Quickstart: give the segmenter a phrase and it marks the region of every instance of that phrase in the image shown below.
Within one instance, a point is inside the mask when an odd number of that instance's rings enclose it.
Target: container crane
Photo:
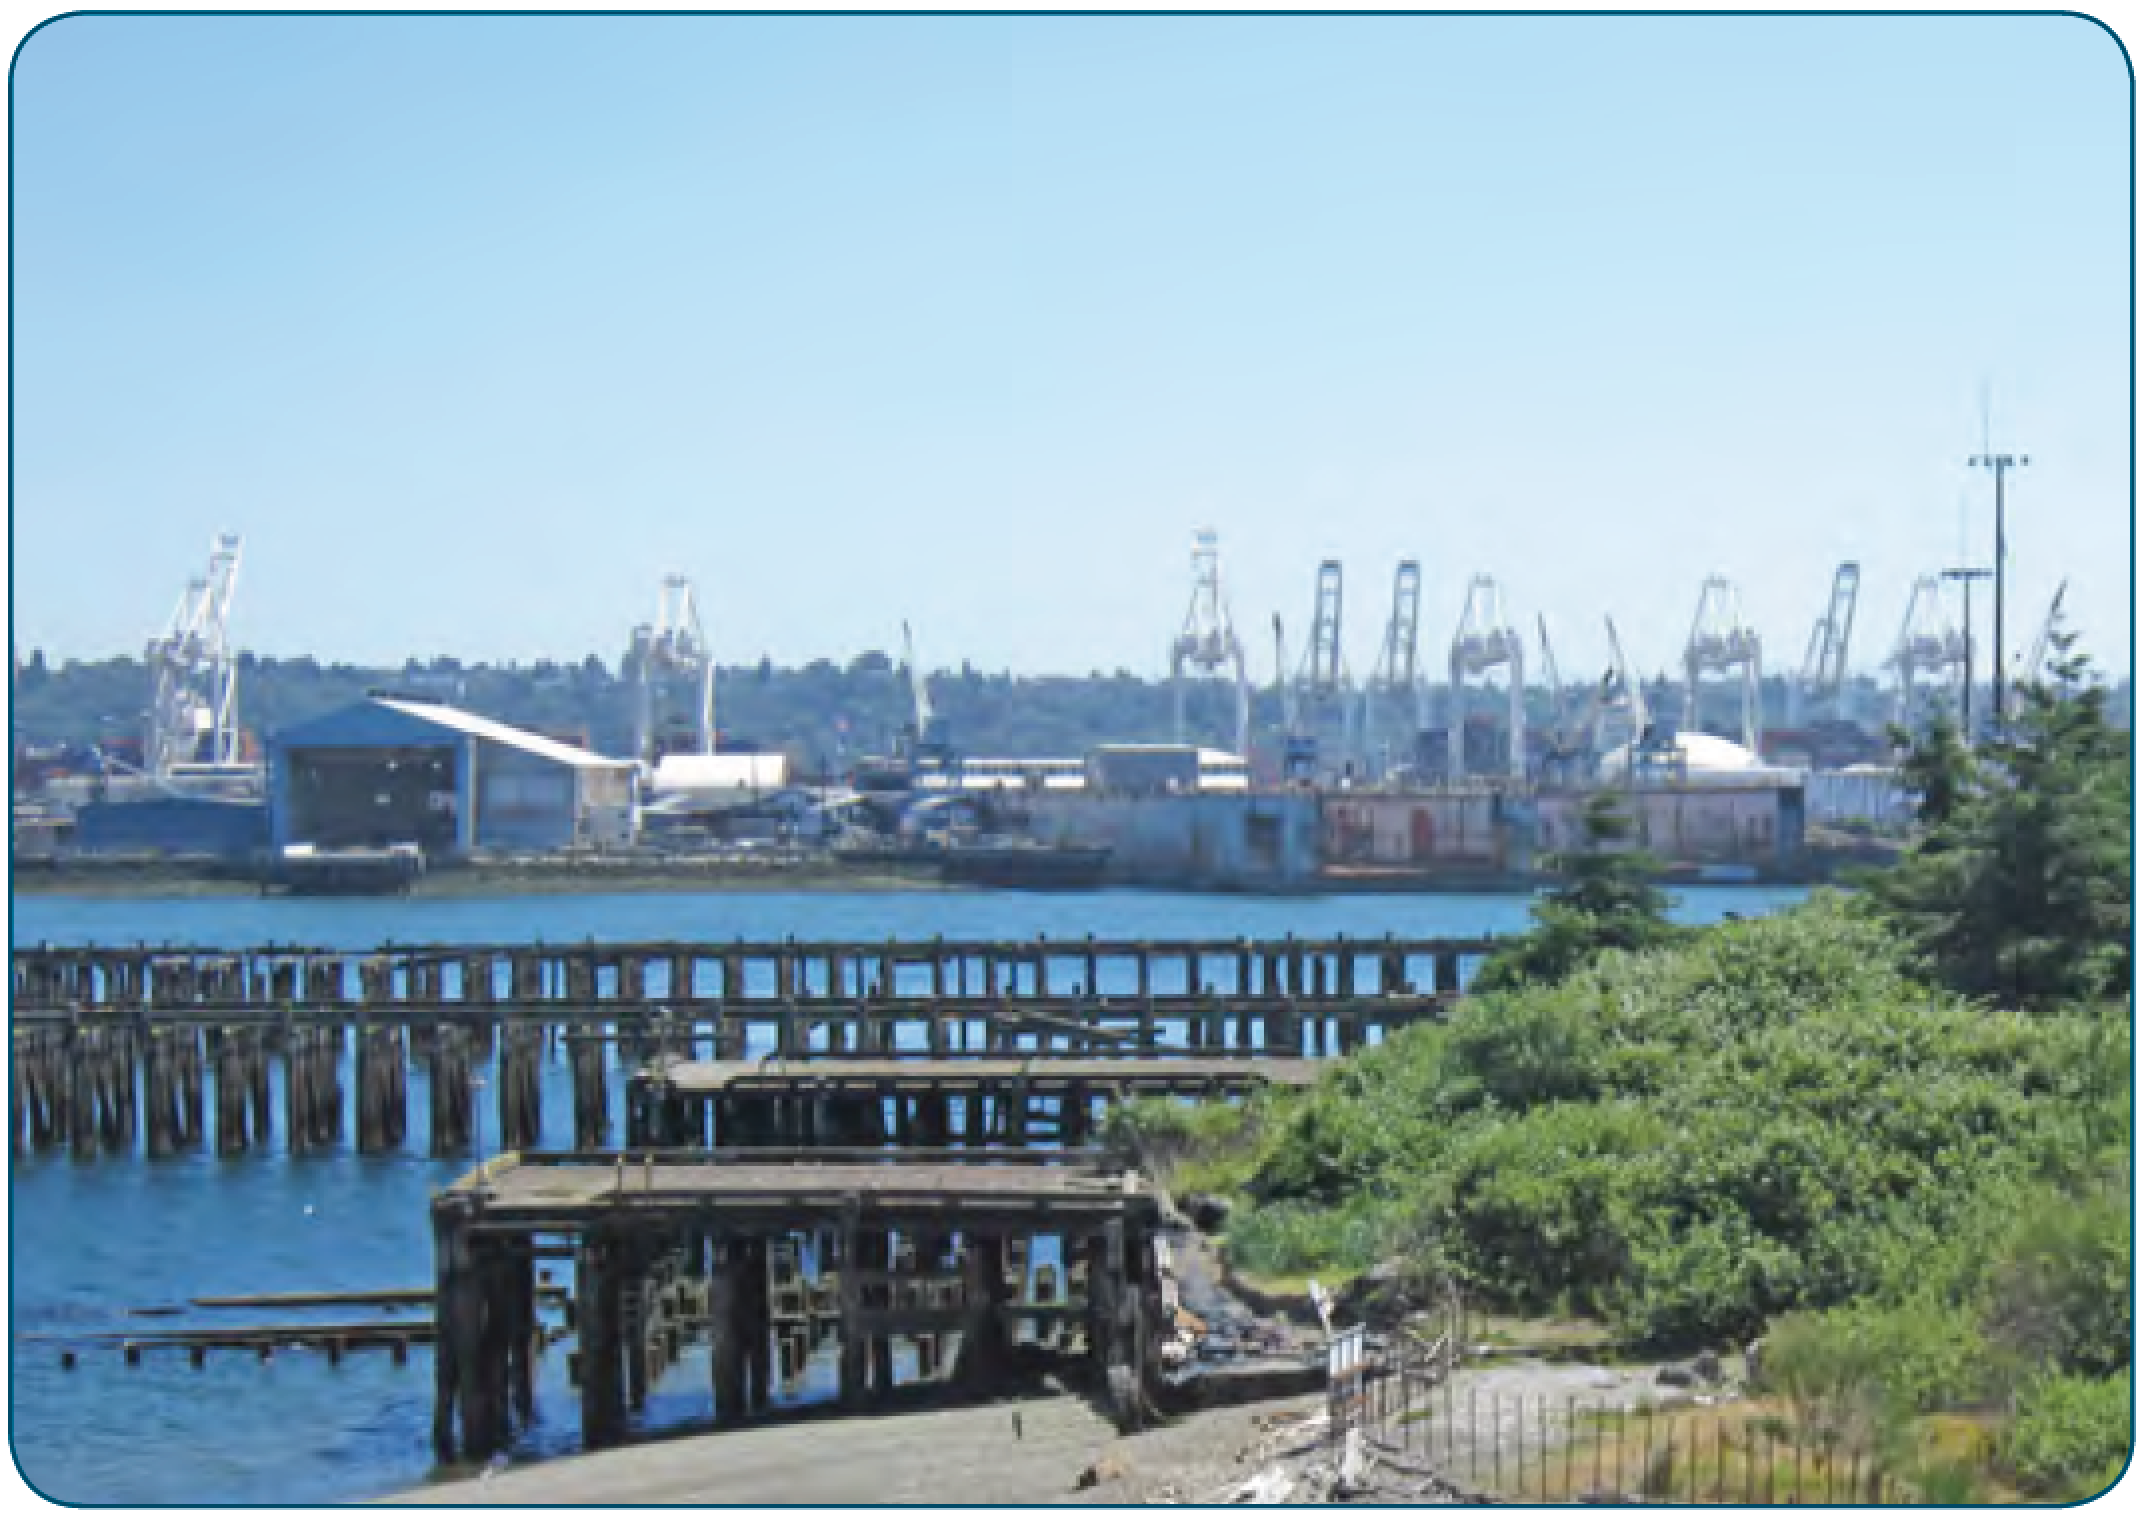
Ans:
[[[1933,676],[1945,687],[1963,681],[1970,666],[1972,647],[1968,630],[1952,627],[1944,611],[1937,576],[1924,574],[1916,578],[1890,662],[1896,675],[1895,722],[1908,727],[1916,720],[1919,701],[1917,678],[1924,673]]]
[[[663,728],[678,723],[678,715],[660,715],[660,703],[685,688],[697,703],[694,724],[695,752],[707,755],[715,750],[714,665],[705,640],[691,580],[683,574],[669,573],[662,580],[655,623],[634,627],[627,662],[635,703],[635,755],[647,774],[654,771],[663,745]]]
[[[1292,726],[1304,742],[1304,755],[1313,756],[1317,742],[1316,732],[1326,716],[1339,734],[1341,754],[1350,755],[1355,751],[1351,679],[1343,657],[1340,634],[1342,613],[1342,565],[1332,558],[1320,563],[1309,637],[1296,679],[1293,708],[1296,720]]]
[[[1526,775],[1525,719],[1523,690],[1525,657],[1522,642],[1505,615],[1500,588],[1490,575],[1476,573],[1469,582],[1465,607],[1451,647],[1449,662],[1448,769],[1452,781],[1465,777],[1464,718],[1465,680],[1501,666],[1507,669],[1509,680],[1506,770],[1511,779],[1522,781]]]
[[[190,578],[162,635],[149,642],[145,655],[152,687],[144,747],[144,768],[153,781],[169,790],[191,782],[258,778],[258,767],[244,762],[237,710],[237,670],[227,628],[241,562],[241,536],[226,532],[215,537],[207,572]]]
[[[1841,708],[1852,626],[1858,597],[1860,570],[1857,562],[1842,562],[1835,572],[1825,615],[1815,623],[1799,675],[1787,684],[1787,727],[1799,728],[1818,715],[1835,720],[1843,718]]]
[[[1172,644],[1170,660],[1174,710],[1175,742],[1186,742],[1185,689],[1184,672],[1190,667],[1214,679],[1230,666],[1235,698],[1233,741],[1235,754],[1246,756],[1249,741],[1250,695],[1242,646],[1233,628],[1219,568],[1218,535],[1207,527],[1196,532],[1191,558],[1194,583],[1182,630]]]
[[[2017,677],[2006,697],[2005,714],[2014,719],[2022,709],[2023,700],[2020,683],[2035,684],[2043,679],[2048,652],[2061,628],[2063,606],[2068,584],[2066,579],[2058,587],[2029,647],[2019,658]]]
[[[1362,733],[1371,750],[1386,726],[1394,732],[1396,708],[1404,708],[1408,740],[1427,726],[1423,686],[1418,665],[1418,652],[1421,574],[1418,560],[1403,560],[1397,566],[1393,586],[1393,602],[1381,650],[1363,694]],[[1393,723],[1384,725],[1380,705],[1386,698],[1391,705]],[[1376,757],[1369,755],[1371,768]]]
[[[913,701],[913,718],[906,737],[909,756],[914,766],[923,761],[946,764],[951,755],[947,718],[934,711],[926,675],[915,658],[911,628],[907,620],[902,626],[904,646],[904,660]]]
[[[1684,655],[1685,685],[1682,728],[1698,731],[1701,683],[1705,673],[1740,672],[1741,743],[1754,753],[1759,743],[1762,642],[1744,618],[1737,591],[1724,575],[1712,575],[1705,580]]]

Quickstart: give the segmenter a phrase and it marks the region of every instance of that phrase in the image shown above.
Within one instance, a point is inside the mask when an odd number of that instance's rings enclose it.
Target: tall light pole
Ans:
[[[1960,583],[1962,595],[1961,636],[1964,642],[1962,661],[1961,731],[1968,744],[1972,737],[1972,697],[1973,679],[1972,648],[1970,631],[1972,586],[1975,581],[1993,578],[1994,570],[1984,567],[1957,567],[1941,571],[1941,579]]]
[[[1996,731],[2000,734],[2005,718],[2004,626],[2005,610],[2005,549],[2004,526],[2005,479],[2009,468],[2029,466],[2029,456],[1983,453],[1968,458],[1969,467],[1990,469],[1995,479],[1995,541],[1993,565],[1994,591],[1993,720]]]

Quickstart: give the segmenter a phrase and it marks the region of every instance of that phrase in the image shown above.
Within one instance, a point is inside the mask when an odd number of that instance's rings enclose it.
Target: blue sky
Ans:
[[[1190,530],[1218,528],[1234,615],[1266,680],[1273,611],[1301,638],[1322,557],[1345,561],[1347,663],[1373,665],[1397,559],[1424,565],[1423,659],[1438,664],[1474,571],[1498,575],[1520,626],[1543,613],[1568,668],[1596,668],[1609,611],[1640,666],[1673,669],[1705,574],[1733,577],[1774,667],[1797,662],[1839,559],[1864,565],[1855,665],[1882,661],[1916,573],[1987,553],[1991,488],[1966,467],[1990,395],[1995,442],[2034,457],[2012,488],[2012,645],[2065,574],[2085,644],[2109,670],[2129,661],[2128,71],[2106,32],[2071,18],[82,18],[37,32],[14,68],[14,636],[57,657],[140,650],[223,527],[247,536],[234,630],[248,648],[356,660],[618,656],[669,569],[692,574],[720,659],[789,663],[894,646],[908,617],[930,665],[1160,674],[1186,604]]]

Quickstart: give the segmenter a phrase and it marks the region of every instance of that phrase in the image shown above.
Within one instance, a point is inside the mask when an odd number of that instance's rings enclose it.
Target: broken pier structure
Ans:
[[[534,1263],[543,1257],[573,1257],[573,1364],[586,1449],[620,1442],[655,1378],[690,1345],[706,1347],[714,1412],[719,1423],[743,1422],[771,1408],[773,1381],[794,1377],[823,1340],[834,1340],[841,1404],[859,1409],[896,1387],[897,1341],[908,1340],[921,1377],[984,1394],[1007,1382],[1020,1332],[1087,1365],[1120,1424],[1140,1424],[1165,1316],[1153,1242],[1161,1214],[1157,1198],[1133,1176],[1108,1172],[1095,1155],[1040,1151],[756,1150],[652,1154],[543,1153],[499,1157],[436,1196],[432,1209],[437,1275],[435,1453],[442,1462],[481,1457],[503,1447],[534,1409],[534,1357],[541,1344]],[[1026,1272],[1040,1241],[1050,1242],[1059,1272]]]

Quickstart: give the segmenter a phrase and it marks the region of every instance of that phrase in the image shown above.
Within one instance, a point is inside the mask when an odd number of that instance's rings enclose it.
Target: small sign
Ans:
[[[1334,1305],[1334,1299],[1327,1289],[1317,1280],[1310,1279],[1308,1283],[1309,1296],[1326,1336],[1332,1334],[1331,1312]]]

